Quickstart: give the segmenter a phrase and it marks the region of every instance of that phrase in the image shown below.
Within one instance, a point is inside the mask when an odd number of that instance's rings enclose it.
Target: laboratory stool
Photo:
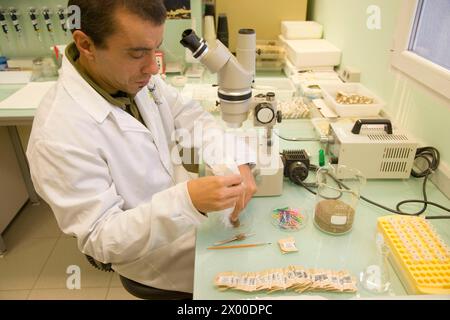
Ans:
[[[147,286],[122,276],[123,275],[119,275],[122,284],[125,289],[132,295],[136,297],[141,299],[152,300],[191,300],[193,296],[191,293],[182,292],[165,290]],[[96,260],[90,256],[86,255],[86,257],[90,264],[96,268],[102,271],[109,272],[114,271],[110,263],[105,264],[100,262]]]
[[[171,291],[159,289],[141,284],[132,280],[119,275],[121,282],[123,286],[128,292],[134,296],[142,299],[153,300],[192,300],[192,294],[183,292]]]

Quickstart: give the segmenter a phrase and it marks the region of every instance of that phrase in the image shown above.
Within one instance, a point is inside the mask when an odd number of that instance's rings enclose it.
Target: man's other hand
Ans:
[[[243,179],[240,175],[233,175],[229,176],[216,176],[204,177],[188,181],[187,186],[190,197],[193,204],[198,211],[205,213],[223,210],[232,207],[237,207],[237,203],[245,192],[243,184],[242,185]]]
[[[255,181],[253,174],[249,165],[245,164],[238,167],[242,178],[243,192],[240,196],[236,203],[235,209],[231,215],[231,220],[234,221],[238,220],[239,215],[242,211],[247,205],[250,201],[254,194],[256,193],[257,189]]]

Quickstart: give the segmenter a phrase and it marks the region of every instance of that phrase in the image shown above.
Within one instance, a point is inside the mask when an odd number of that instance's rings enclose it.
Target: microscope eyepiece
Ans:
[[[186,29],[182,34],[182,38],[180,42],[184,47],[189,49],[193,54],[193,57],[197,59],[199,57],[204,53],[207,48],[207,46],[206,42],[202,39],[200,39],[192,29]]]
[[[201,46],[200,38],[198,37],[192,29],[186,29],[182,34],[182,38],[180,42],[183,46],[194,52]]]
[[[226,46],[219,39],[211,43],[207,43],[204,39],[197,36],[194,30],[190,29],[186,29],[181,35],[181,39],[180,44],[191,51],[193,57],[207,67],[211,73],[218,73],[218,87],[217,94],[221,104],[222,118],[230,127],[236,128],[241,127],[243,122],[248,118],[248,112],[251,104],[252,90],[251,86],[254,75],[253,68],[247,66],[251,60],[255,65],[256,45],[256,35],[253,29],[243,29],[239,38],[243,38],[241,49],[241,59],[234,57]]]

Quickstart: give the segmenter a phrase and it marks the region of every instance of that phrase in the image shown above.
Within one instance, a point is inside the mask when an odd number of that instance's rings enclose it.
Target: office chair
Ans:
[[[127,278],[119,274],[120,279],[123,286],[130,294],[141,299],[152,300],[192,300],[192,294],[183,292],[165,290],[147,286]],[[96,268],[102,271],[109,272],[114,272],[110,263],[105,264],[98,261],[86,254],[86,257],[90,264]]]

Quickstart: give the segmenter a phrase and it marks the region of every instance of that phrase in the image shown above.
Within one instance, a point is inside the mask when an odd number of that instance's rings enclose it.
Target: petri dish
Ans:
[[[308,214],[306,209],[300,207],[285,205],[279,205],[272,208],[269,214],[270,218],[271,224],[280,230],[288,232],[295,232],[303,229],[306,225],[309,219]]]

